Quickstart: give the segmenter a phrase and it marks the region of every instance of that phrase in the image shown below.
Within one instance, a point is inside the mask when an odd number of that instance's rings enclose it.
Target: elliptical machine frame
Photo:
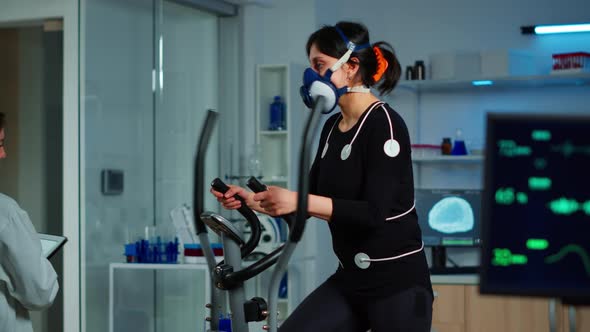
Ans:
[[[278,328],[277,313],[280,282],[288,266],[289,261],[304,232],[307,216],[309,186],[308,173],[312,140],[319,127],[321,112],[326,106],[325,96],[318,96],[305,124],[300,153],[297,210],[294,215],[282,216],[290,228],[288,240],[281,246],[246,268],[242,268],[242,259],[250,254],[255,248],[260,240],[261,228],[260,223],[256,215],[237,194],[235,198],[241,201],[242,205],[238,211],[245,217],[251,228],[251,235],[247,243],[242,239],[239,232],[233,224],[218,214],[203,211],[204,201],[204,157],[217,117],[217,113],[209,109],[198,143],[194,167],[194,190],[193,206],[195,227],[211,274],[211,302],[208,306],[211,310],[210,327],[216,331],[219,327],[215,318],[222,314],[221,309],[226,307],[224,290],[229,292],[229,305],[232,315],[232,332],[249,332],[248,322],[268,320],[263,329],[276,332]],[[268,292],[268,304],[262,297],[256,297],[246,301],[243,283],[277,263],[272,275]],[[207,226],[220,236],[224,249],[224,260],[217,263],[209,242]],[[210,185],[217,191],[226,192],[229,188],[219,179],[215,179]],[[255,192],[266,190],[265,186],[251,178],[247,185]]]

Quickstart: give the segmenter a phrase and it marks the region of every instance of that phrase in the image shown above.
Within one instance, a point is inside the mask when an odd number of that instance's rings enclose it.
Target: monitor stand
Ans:
[[[564,297],[562,298],[561,299],[562,303],[566,305],[577,306],[590,306],[590,297]]]
[[[431,275],[437,275],[460,274],[478,274],[479,266],[463,266],[447,267],[446,264],[447,258],[446,251],[446,247],[442,246],[435,246],[431,248],[432,260],[430,270]]]

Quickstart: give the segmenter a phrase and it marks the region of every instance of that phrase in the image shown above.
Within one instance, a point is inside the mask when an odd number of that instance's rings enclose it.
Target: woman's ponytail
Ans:
[[[391,45],[385,42],[378,42],[372,45],[377,61],[376,70],[372,77],[374,84],[381,95],[391,92],[395,87],[401,76],[401,66]]]

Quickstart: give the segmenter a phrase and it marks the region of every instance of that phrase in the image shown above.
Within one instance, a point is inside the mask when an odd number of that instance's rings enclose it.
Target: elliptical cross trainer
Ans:
[[[310,164],[310,152],[312,140],[318,128],[321,112],[325,107],[326,102],[324,96],[318,96],[306,123],[300,153],[297,211],[294,215],[282,216],[289,226],[290,231],[287,242],[248,267],[242,269],[242,259],[250,254],[256,247],[260,239],[261,229],[260,222],[254,212],[246,206],[242,198],[236,194],[235,198],[241,201],[242,205],[238,211],[245,217],[251,228],[251,236],[247,242],[242,239],[240,233],[230,221],[215,213],[203,211],[204,201],[204,158],[217,116],[216,112],[209,110],[199,140],[195,162],[193,211],[196,229],[211,275],[212,286],[211,311],[210,317],[220,317],[221,309],[226,307],[224,290],[229,292],[229,305],[232,315],[232,332],[249,332],[248,322],[267,320],[268,324],[263,328],[272,332],[276,332],[278,327],[277,318],[278,293],[281,279],[287,268],[289,260],[302,236],[307,218],[307,198],[309,191],[308,171]],[[243,283],[269,268],[276,263],[271,279],[267,303],[262,297],[256,297],[246,301]],[[206,225],[221,237],[224,250],[224,260],[217,263],[209,242]],[[256,193],[267,188],[252,177],[248,182],[248,186]],[[211,184],[216,191],[225,192],[229,189],[221,180],[215,179]],[[219,327],[216,319],[210,319],[211,329],[216,331]]]

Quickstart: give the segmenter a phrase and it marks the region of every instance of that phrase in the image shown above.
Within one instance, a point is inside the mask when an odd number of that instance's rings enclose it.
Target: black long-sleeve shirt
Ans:
[[[421,248],[422,242],[415,209],[397,219],[386,220],[410,210],[414,202],[414,191],[410,141],[407,127],[399,114],[386,104],[373,103],[361,116],[356,124],[346,132],[341,132],[337,126],[341,118],[338,113],[327,120],[322,131],[318,150],[310,172],[310,193],[332,198],[333,212],[329,223],[333,248],[340,262],[339,268],[331,278],[339,282],[346,290],[358,295],[374,296],[387,295],[418,285],[431,289],[430,277],[424,251],[395,260],[371,263],[368,269],[360,269],[354,262],[355,255],[361,251],[373,259],[392,257]],[[391,139],[391,135],[400,145],[398,156],[390,157],[384,152],[384,143]],[[351,154],[344,161],[341,157],[341,149],[352,142]],[[321,157],[327,143],[327,152]]]

